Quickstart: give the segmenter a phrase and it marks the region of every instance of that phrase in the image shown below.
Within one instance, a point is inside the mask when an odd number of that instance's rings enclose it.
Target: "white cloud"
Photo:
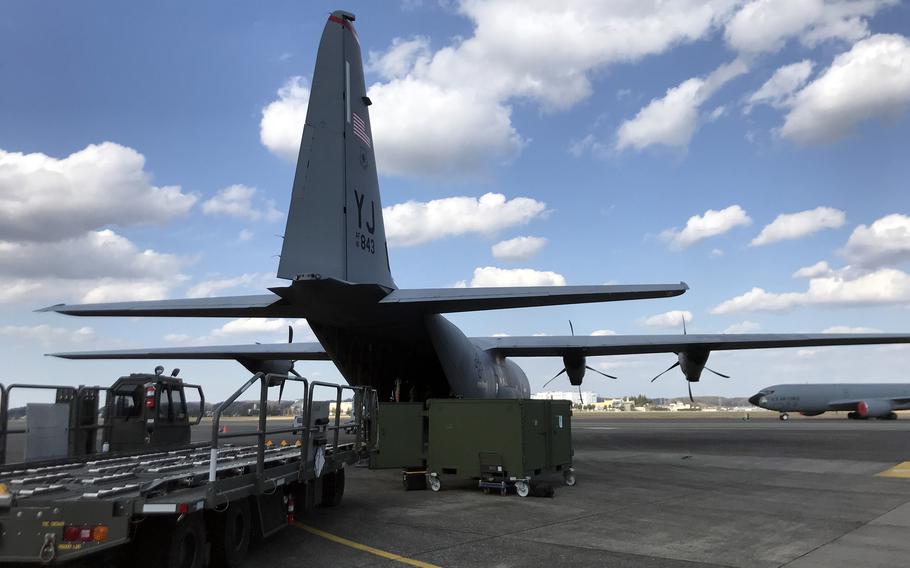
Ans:
[[[294,330],[294,342],[312,342],[318,340],[305,319],[275,318],[237,318],[226,323],[203,336],[192,336],[185,334],[169,334],[164,337],[165,341],[172,344],[185,345],[208,345],[222,343],[228,340],[233,341],[238,341],[242,339],[259,341],[265,343],[275,343],[286,342],[288,337],[288,326],[292,326]]]
[[[457,8],[474,26],[472,36],[454,38],[451,43],[432,52],[426,38],[395,39],[384,53],[370,53],[370,67],[384,79],[367,89],[373,102],[372,129],[376,142],[378,166],[383,173],[406,175],[454,174],[466,176],[484,167],[513,158],[526,143],[511,122],[511,104],[517,100],[530,100],[546,111],[566,109],[591,95],[590,75],[612,64],[631,62],[649,55],[662,53],[679,44],[697,41],[719,27],[732,11],[732,0],[651,0],[616,4],[569,0],[562,2],[543,2],[465,0]],[[274,151],[292,158],[296,152],[303,122],[274,119],[274,128],[262,128],[263,143]],[[307,97],[281,93],[276,103]],[[266,132],[291,132],[291,136],[266,136]],[[283,110],[280,106],[268,113],[270,118]]]
[[[186,278],[180,271],[190,260],[186,258],[150,250],[140,250],[133,242],[107,229],[98,231],[90,231],[80,236],[55,242],[0,242],[0,302],[12,302],[31,297],[38,298],[53,297],[57,299],[77,298],[85,302],[123,300],[158,299],[165,298],[170,290]]]
[[[488,266],[475,268],[470,287],[499,287],[522,286],[563,286],[567,284],[563,275],[550,271],[540,271],[526,268],[506,269]]]
[[[758,323],[747,320],[733,324],[726,328],[722,333],[729,334],[738,334],[751,333],[759,330],[761,326]]]
[[[92,327],[83,327],[72,329],[41,324],[33,326],[18,326],[12,325],[0,326],[0,335],[10,338],[9,340],[25,340],[31,342],[37,342],[45,346],[59,345],[63,343],[70,344],[82,344],[92,341],[95,337],[95,333]]]
[[[715,248],[711,250],[710,255],[712,258],[718,258],[724,256],[725,252],[721,249],[717,248]]]
[[[151,175],[145,171],[145,157],[134,149],[110,142],[91,145],[64,158],[56,158],[40,153],[24,154],[0,150],[0,241],[25,241],[48,242],[81,236],[89,230],[110,225],[125,226],[164,222],[187,213],[195,202],[197,197],[182,192],[180,186],[155,186],[150,183]]]
[[[814,64],[811,60],[803,60],[803,61],[778,68],[770,78],[755,92],[749,98],[745,110],[747,114],[755,104],[767,104],[777,108],[786,106],[790,103],[795,92],[806,84],[811,74]]]
[[[740,51],[754,53],[776,51],[782,48],[788,39],[798,37],[803,44],[810,47],[827,40],[855,41],[869,34],[867,19],[886,6],[893,5],[897,0],[754,0],[743,5],[726,25],[725,36],[729,45]]]
[[[823,330],[822,333],[854,334],[863,333],[881,333],[880,329],[868,327],[835,326],[831,326]]]
[[[527,236],[520,236],[494,244],[491,248],[492,254],[496,259],[510,261],[529,260],[538,254],[547,243],[547,239],[541,237]]]
[[[238,241],[244,242],[253,239],[254,234],[251,230],[247,229],[242,229],[238,234]]]
[[[187,297],[194,298],[218,296],[221,291],[242,287],[246,289],[259,289],[263,294],[269,286],[279,283],[273,274],[257,273],[246,273],[236,277],[212,279],[201,281],[191,287],[187,292]]]
[[[818,207],[814,209],[791,214],[779,214],[773,222],[765,226],[757,237],[750,242],[750,246],[760,246],[784,240],[798,239],[825,229],[833,229],[841,227],[846,221],[845,212],[829,207]]]
[[[591,333],[591,336],[610,336],[617,335],[617,332],[614,331],[609,329],[599,329],[601,330],[596,330]]]
[[[491,235],[502,229],[527,223],[531,220],[544,214],[547,204],[530,198],[520,197],[507,200],[503,194],[487,193],[479,198],[467,197],[451,197],[424,202],[410,201],[383,208],[383,213],[389,246],[411,246],[450,236],[472,233]]]
[[[716,91],[729,81],[749,70],[742,60],[738,59],[721,66],[705,78],[691,78],[668,90],[662,98],[656,98],[640,110],[634,118],[624,121],[617,131],[616,149],[621,150],[630,147],[640,150],[651,145],[662,145],[684,149],[689,143],[698,125],[699,109]]]
[[[748,226],[753,221],[739,205],[733,205],[722,210],[708,210],[702,215],[694,215],[688,219],[686,226],[681,231],[674,228],[663,231],[659,236],[664,240],[670,243],[671,249],[680,250],[707,238],[723,234],[738,226]]]
[[[407,75],[420,59],[423,65],[430,59],[430,38],[423,36],[416,36],[408,40],[401,38],[394,38],[391,46],[384,52],[370,51],[369,60],[365,70],[375,72],[386,79],[400,78]]]
[[[645,326],[655,328],[682,328],[683,322],[690,323],[693,318],[693,314],[687,310],[673,310],[641,319],[640,323]]]
[[[851,262],[862,266],[873,267],[897,263],[903,261],[910,260],[910,217],[900,214],[891,214],[877,220],[869,226],[861,225],[855,228],[841,254]]]
[[[837,56],[830,67],[793,97],[789,111],[780,130],[780,135],[802,143],[822,143],[836,140],[848,135],[858,123],[873,118],[889,118],[901,114],[910,103],[910,41],[903,36],[891,34],[879,34],[857,42],[850,50]]]
[[[814,278],[822,276],[827,276],[833,272],[829,265],[826,261],[820,261],[812,266],[803,267],[794,272],[792,276],[795,278]]]
[[[284,214],[275,208],[271,200],[264,201],[259,207],[254,206],[253,197],[258,192],[256,188],[239,184],[235,184],[218,190],[215,196],[205,201],[202,205],[203,213],[211,215],[224,215],[256,221],[277,221],[284,219]]]
[[[485,169],[491,164],[506,162],[517,156],[525,143],[511,124],[511,108],[481,91],[452,86],[448,87],[407,76],[371,86],[368,92],[374,104],[370,119],[376,145],[375,149],[377,165],[383,174],[427,176],[437,174],[464,176]]]
[[[725,301],[713,308],[710,313],[719,315],[750,311],[785,311],[804,306],[830,306],[834,307],[905,304],[910,302],[910,275],[902,271],[891,268],[884,268],[871,272],[859,273],[853,270],[845,269],[811,279],[807,290],[803,292],[773,293],[757,287],[741,295]]]
[[[294,76],[289,78],[283,86],[277,91],[278,99],[268,104],[262,111],[262,117],[260,123],[260,140],[269,150],[281,157],[290,160],[296,160],[302,135],[303,126],[305,122],[310,91],[305,79],[299,76]]]

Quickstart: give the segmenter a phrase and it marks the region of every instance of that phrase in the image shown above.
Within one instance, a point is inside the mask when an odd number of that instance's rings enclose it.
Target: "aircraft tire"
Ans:
[[[173,519],[145,519],[138,536],[138,564],[143,567],[194,568],[203,568],[205,564],[206,532],[204,523],[200,512],[184,516],[178,523]]]
[[[334,472],[323,476],[322,481],[322,494],[321,507],[333,507],[340,504],[343,497],[345,485],[345,476],[344,469],[342,468]]]
[[[222,513],[213,513],[210,518],[211,562],[211,567],[234,568],[242,565],[248,552],[252,533],[252,521],[250,504],[248,500],[244,499],[230,504],[227,510]]]

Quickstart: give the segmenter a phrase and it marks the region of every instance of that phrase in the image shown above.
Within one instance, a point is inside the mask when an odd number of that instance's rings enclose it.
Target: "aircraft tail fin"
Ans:
[[[320,42],[299,154],[278,272],[278,277],[290,280],[328,278],[359,284],[375,284],[392,289],[396,288],[390,271],[368,108],[371,103],[366,94],[359,40],[353,26],[354,14],[336,10],[328,19]]]

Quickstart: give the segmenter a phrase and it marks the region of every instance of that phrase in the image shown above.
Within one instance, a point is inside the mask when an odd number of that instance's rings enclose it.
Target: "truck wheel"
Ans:
[[[235,568],[242,565],[249,548],[251,536],[251,508],[248,500],[244,499],[230,504],[227,510],[222,513],[213,513],[210,518],[211,560],[211,567]]]
[[[340,504],[344,493],[345,483],[345,475],[343,468],[322,477],[322,495],[321,506],[326,507],[332,507]]]
[[[192,568],[203,568],[205,564],[205,527],[200,514],[186,515],[179,523],[169,519],[146,519],[137,537],[139,550],[138,565],[145,567]]]

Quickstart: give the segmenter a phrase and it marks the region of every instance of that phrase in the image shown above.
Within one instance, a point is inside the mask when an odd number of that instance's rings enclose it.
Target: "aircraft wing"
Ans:
[[[396,289],[378,299],[376,307],[391,315],[396,308],[427,313],[443,313],[555,305],[657,298],[678,296],[689,289],[683,282],[677,284],[639,285],[563,286],[421,289]],[[183,317],[266,317],[305,316],[304,307],[293,303],[295,298],[286,299],[276,294],[259,295],[90,304],[78,305],[57,304],[37,310],[39,312],[53,312],[77,316]],[[331,282],[328,278],[327,283],[343,288],[347,283]],[[276,288],[278,292],[292,288]]]
[[[323,361],[330,360],[321,344],[317,342],[293,343],[211,346],[140,349],[51,353],[47,355],[61,358],[85,360],[110,359],[190,359],[235,360],[239,359],[256,360],[300,360]]]
[[[910,343],[910,334],[833,334],[710,334],[585,336],[479,337],[471,338],[472,342],[480,348],[505,356],[524,357],[551,356],[563,356],[569,354],[592,356],[678,352],[689,349],[730,350],[849,345]]]
[[[681,282],[677,284],[635,285],[558,286],[502,287],[422,289],[396,289],[379,301],[380,306],[394,304],[406,306],[428,313],[444,313],[544,306],[671,297],[683,294],[688,288],[687,284]]]
[[[279,316],[283,314],[282,307],[288,306],[285,300],[274,294],[237,296],[214,298],[198,298],[152,301],[121,302],[74,305],[59,304],[35,310],[39,312],[53,312],[78,316],[122,316],[141,317],[146,316],[171,317],[260,317]]]

